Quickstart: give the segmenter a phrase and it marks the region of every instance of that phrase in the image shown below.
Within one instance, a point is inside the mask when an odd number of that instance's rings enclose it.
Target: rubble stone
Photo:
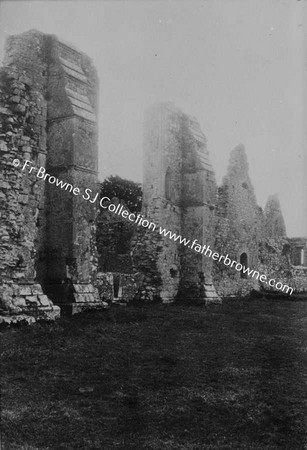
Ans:
[[[89,58],[55,37],[35,31],[30,31],[23,34],[9,37],[7,41],[4,65],[0,72],[0,122],[2,126],[0,138],[0,149],[3,155],[0,162],[0,201],[1,213],[0,268],[1,306],[4,311],[12,310],[12,299],[19,298],[15,301],[25,310],[25,301],[28,308],[27,314],[34,315],[32,305],[36,305],[36,317],[51,319],[59,315],[59,311],[50,299],[56,302],[76,301],[68,288],[67,280],[89,286],[86,292],[93,302],[100,302],[98,294],[91,284],[95,281],[96,266],[95,251],[95,208],[88,202],[37,177],[34,171],[20,170],[26,159],[36,168],[43,167],[51,174],[83,190],[87,188],[95,189],[97,184],[97,150],[96,95],[98,82],[96,73]],[[82,91],[82,103],[74,101]],[[18,168],[12,163],[19,159]],[[54,308],[45,315],[47,307]],[[14,291],[8,284],[13,281]],[[45,148],[48,140],[48,154]],[[83,298],[88,304],[88,297]]]

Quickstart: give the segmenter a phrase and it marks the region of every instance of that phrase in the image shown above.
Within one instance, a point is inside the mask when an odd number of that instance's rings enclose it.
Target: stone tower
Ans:
[[[202,245],[211,241],[214,228],[214,213],[216,198],[216,184],[206,145],[206,139],[195,119],[183,113],[170,103],[155,105],[149,109],[145,118],[144,149],[143,215],[156,225],[191,241],[195,240]],[[139,229],[139,237],[133,253],[137,268],[145,274],[145,285],[143,294],[151,299],[160,298],[165,302],[180,298],[187,300],[195,300],[218,299],[211,283],[211,260],[204,255],[167,237],[161,236],[158,231],[145,230]],[[207,281],[207,296],[205,285]]]
[[[2,152],[1,175],[1,209],[3,234],[5,238],[0,243],[0,272],[4,302],[3,309],[13,310],[12,301],[19,305],[24,312],[30,311],[30,302],[41,311],[43,307],[37,295],[42,295],[41,285],[49,298],[49,307],[53,308],[50,299],[58,303],[74,305],[71,309],[78,310],[85,305],[100,303],[92,283],[95,278],[95,211],[93,205],[83,199],[82,194],[86,188],[96,191],[97,173],[97,124],[96,120],[97,76],[89,57],[53,36],[34,31],[30,31],[7,39],[4,66],[1,70],[1,87],[0,110],[2,127],[0,144]],[[75,195],[69,190],[61,189],[36,175],[40,167],[52,176],[79,189],[79,194]],[[29,161],[27,168],[22,171],[21,166],[25,160]],[[20,162],[20,167],[14,167],[13,162],[17,158]],[[47,296],[43,295],[42,301],[47,304]],[[29,166],[36,168],[29,174]],[[23,296],[20,292],[29,293]]]
[[[278,195],[274,194],[269,197],[265,206],[264,212],[265,220],[265,229],[266,237],[270,238],[273,237],[286,237],[286,230],[285,223],[283,217],[279,200]]]

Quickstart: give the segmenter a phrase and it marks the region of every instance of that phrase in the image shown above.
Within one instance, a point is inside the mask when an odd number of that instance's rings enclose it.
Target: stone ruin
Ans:
[[[44,167],[47,173],[84,191],[90,188],[93,195],[101,189],[98,181],[97,112],[98,77],[89,57],[56,37],[36,31],[30,31],[7,39],[4,64],[0,72],[0,203],[1,207],[0,240],[0,315],[3,322],[28,322],[59,317],[60,312],[72,314],[87,308],[105,307],[112,301],[127,302],[133,300],[170,302],[176,300],[210,302],[220,302],[221,297],[248,295],[252,289],[259,289],[259,283],[211,259],[151,230],[129,224],[123,219],[113,217],[82,197],[37,177],[35,171],[21,170],[26,159],[36,168]],[[152,106],[146,115],[144,138],[144,173],[142,214],[150,221],[184,237],[208,245],[214,250],[285,283],[299,291],[307,289],[306,238],[288,239],[277,196],[270,197],[264,211],[258,206],[248,171],[248,165],[244,147],[240,145],[232,151],[227,173],[220,188],[216,183],[207,148],[206,139],[197,121],[169,103]],[[13,167],[16,159],[20,162],[19,167]]]
[[[208,251],[197,253],[188,247],[148,230],[140,228],[136,231],[134,246],[132,250],[137,269],[145,274],[142,287],[141,298],[145,300],[161,299],[166,302],[175,300],[217,302],[223,297],[248,296],[251,291],[260,289],[260,284],[257,278],[249,277],[211,258],[211,253],[215,251],[258,271],[299,291],[307,291],[307,268],[302,258],[302,268],[295,267],[293,259],[295,241],[286,237],[286,229],[277,195],[270,196],[263,211],[258,205],[249,174],[248,163],[244,146],[240,144],[231,152],[228,169],[220,187],[216,184],[214,172],[211,165],[205,137],[195,119],[184,114],[170,103],[153,106],[149,111],[145,121],[144,154],[143,214],[153,222],[188,239],[210,247]]]
[[[10,37],[7,42],[4,66],[1,70],[0,112],[1,118],[1,182],[0,186],[1,204],[1,226],[0,261],[2,312],[14,316],[16,320],[22,320],[25,313],[38,318],[54,318],[60,315],[60,307],[75,312],[81,310],[84,304],[94,306],[101,303],[97,289],[93,284],[96,272],[95,211],[90,203],[80,197],[38,178],[34,172],[28,173],[12,166],[15,158],[20,159],[20,167],[27,159],[37,168],[44,167],[48,173],[77,187],[96,189],[98,156],[97,143],[97,75],[88,57],[55,37],[35,31],[31,31],[20,35]]]
[[[195,119],[185,114],[170,104],[163,104],[152,107],[148,112],[145,120],[144,153],[143,215],[152,222],[189,239],[197,239],[199,243],[212,240],[215,220],[216,186],[215,176],[210,161],[205,137]],[[212,267],[211,260],[203,254],[194,252],[179,243],[151,231],[138,228],[133,254],[137,269],[145,274],[142,296],[145,300],[160,299],[165,302],[173,301],[174,299],[220,301],[212,283],[211,273]]]

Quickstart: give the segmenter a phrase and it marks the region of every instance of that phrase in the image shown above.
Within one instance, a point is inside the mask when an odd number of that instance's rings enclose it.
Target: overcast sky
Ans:
[[[74,45],[91,56],[97,68],[100,80],[100,179],[112,173],[138,181],[142,181],[142,127],[144,110],[153,103],[159,101],[172,101],[185,112],[197,118],[207,138],[211,159],[219,184],[226,171],[230,150],[240,142],[245,145],[250,166],[250,174],[260,206],[264,207],[268,195],[278,192],[289,236],[307,236],[307,96],[306,92],[307,72],[307,2],[291,0],[208,0],[204,1],[73,1],[69,2],[61,1],[1,1],[0,6],[0,48],[2,61],[4,41],[7,36],[35,28],[43,32],[55,34]]]

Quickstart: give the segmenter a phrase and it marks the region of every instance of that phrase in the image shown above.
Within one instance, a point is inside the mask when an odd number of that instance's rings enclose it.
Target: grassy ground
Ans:
[[[46,449],[93,449],[151,450],[170,449],[307,449],[306,371],[307,302],[240,300],[206,308],[158,305],[144,308],[130,307],[117,307],[105,312],[87,313],[71,319],[62,319],[51,325],[43,324],[2,333],[2,404],[1,408],[3,449],[41,450]]]

